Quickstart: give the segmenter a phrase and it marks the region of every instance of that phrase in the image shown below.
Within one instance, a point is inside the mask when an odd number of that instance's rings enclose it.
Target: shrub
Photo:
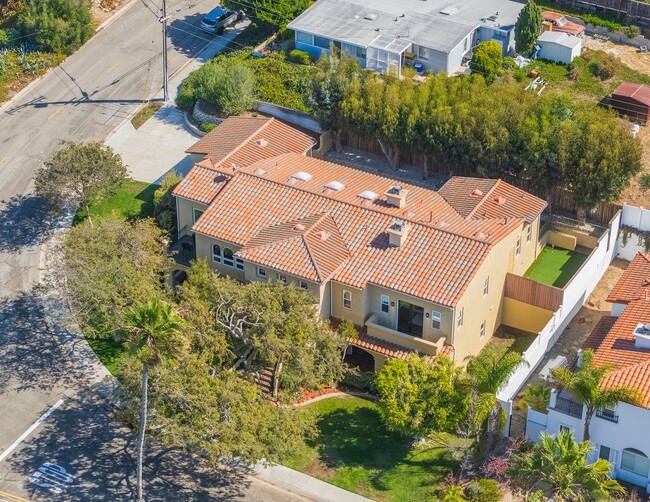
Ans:
[[[353,322],[349,320],[345,320],[339,324],[336,331],[347,339],[352,339],[354,340],[358,339],[358,333],[355,326]]]
[[[641,31],[639,27],[634,25],[630,25],[632,26],[624,26],[621,30],[623,34],[627,37],[631,39],[636,37],[640,35]]]
[[[216,128],[218,124],[211,123],[207,122],[202,122],[199,126],[199,128],[202,132],[207,133],[211,132],[214,128]]]
[[[346,374],[343,380],[343,383],[351,387],[358,389],[362,391],[370,392],[374,392],[375,388],[374,386],[375,374],[374,372],[351,372]]]
[[[621,62],[616,56],[606,53],[601,53],[598,57],[594,57],[589,64],[589,68],[593,75],[596,76],[602,80],[606,80],[614,77],[621,68]]]
[[[474,52],[474,54],[469,64],[470,69],[474,72],[482,74],[487,82],[492,82],[502,71],[502,49],[499,43],[494,41],[486,41],[480,43]]]
[[[502,493],[498,482],[492,479],[481,479],[471,483],[468,489],[468,497],[471,502],[499,502],[502,498]]]
[[[84,44],[94,33],[90,4],[89,0],[30,0],[27,4],[25,9],[17,15],[15,27],[19,35],[29,39],[43,51],[67,54],[71,54]]]
[[[242,61],[238,59],[215,59],[201,68],[196,74],[193,84],[195,88],[194,98],[202,99],[216,106],[227,116],[240,114],[253,106],[255,95],[255,78],[251,69]]]
[[[8,31],[3,29],[0,29],[0,48],[3,48],[8,46],[10,41],[10,39]]]
[[[642,190],[650,190],[650,173],[645,173],[640,176],[639,180],[639,184]]]
[[[289,61],[298,64],[308,65],[312,62],[310,56],[307,52],[295,49],[290,52],[289,57]]]
[[[176,104],[179,108],[186,109],[191,109],[194,105],[196,101],[195,92],[190,79],[185,79],[182,83],[179,91],[177,95],[175,100]]]

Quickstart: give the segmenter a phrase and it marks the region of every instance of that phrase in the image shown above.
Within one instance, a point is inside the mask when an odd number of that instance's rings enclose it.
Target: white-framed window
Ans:
[[[621,469],[628,471],[643,477],[647,477],[650,469],[650,459],[639,450],[629,448],[622,451],[621,462]]]
[[[297,33],[296,31],[296,41],[300,43],[308,44],[309,45],[313,45],[313,35],[308,33],[298,31]]]
[[[389,313],[390,309],[390,298],[388,295],[382,294],[380,296],[380,309],[382,313]]]
[[[308,290],[308,283],[306,281],[300,280],[299,283],[299,288],[303,290]]]
[[[440,330],[441,328],[441,312],[433,310],[432,309],[431,314],[432,321],[431,323],[432,329],[436,330]]]
[[[286,275],[278,273],[277,275],[277,279],[278,281],[284,283],[282,284],[287,284],[287,279]]]
[[[428,47],[418,46],[418,52],[417,54],[419,59],[428,61],[429,59],[429,51]]]
[[[532,225],[528,224],[530,225],[527,225],[526,238],[526,242],[530,242],[531,241],[532,229]]]
[[[212,247],[212,258],[214,262],[221,263],[221,249],[219,245],[217,244],[213,244]]]
[[[457,320],[457,327],[462,327],[463,323],[464,311],[464,307],[458,311]]]
[[[229,248],[223,248],[222,251],[222,258],[223,264],[230,267],[234,267],[234,252]]]
[[[195,222],[200,218],[204,211],[196,208],[193,208],[193,223],[197,223]]]
[[[565,431],[570,432],[573,430],[571,428],[565,425],[560,425],[559,427],[559,431],[561,432]]]
[[[517,237],[516,244],[515,253],[516,251],[516,256],[519,256],[521,251],[521,237],[519,234]]]
[[[599,458],[609,461],[611,452],[611,448],[603,445],[600,445],[599,454]]]
[[[489,291],[489,276],[484,279],[483,294],[484,296],[488,295]]]
[[[483,321],[480,327],[480,338],[483,338],[485,335],[485,321]]]
[[[318,36],[314,36],[313,39],[313,45],[324,49],[330,50],[331,46],[331,41],[330,39]]]
[[[256,270],[256,275],[259,279],[260,278],[266,279],[267,275],[266,269],[259,267],[257,267]]]
[[[352,296],[351,291],[345,290],[343,290],[343,295],[342,299],[343,307],[347,309],[351,309],[352,303]]]
[[[244,270],[244,262],[241,258],[237,257],[235,259],[235,268],[239,270]]]

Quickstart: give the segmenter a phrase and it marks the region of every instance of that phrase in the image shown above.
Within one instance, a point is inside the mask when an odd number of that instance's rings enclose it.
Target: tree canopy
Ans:
[[[503,61],[501,45],[495,41],[483,41],[475,49],[471,60],[469,66],[472,71],[483,75],[487,82],[492,82],[503,71],[501,67]]]
[[[35,191],[38,196],[43,198],[53,210],[59,211],[65,208],[72,201],[76,200],[81,207],[85,208],[88,219],[91,223],[89,206],[94,201],[110,194],[127,177],[127,170],[119,155],[110,148],[99,142],[80,143],[64,142],[63,147],[56,152],[35,175]]]
[[[520,12],[515,27],[515,50],[519,53],[525,56],[529,56],[533,51],[534,46],[541,32],[543,19],[540,7],[535,4],[533,0],[529,0]]]
[[[218,63],[212,62],[207,64],[195,73],[194,86],[196,98],[204,100],[215,105],[227,116],[239,114],[253,107],[255,96],[255,77],[253,71],[239,59],[225,59]]]

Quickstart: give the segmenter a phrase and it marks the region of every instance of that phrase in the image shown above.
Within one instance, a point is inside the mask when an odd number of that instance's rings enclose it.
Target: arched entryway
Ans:
[[[353,345],[350,345],[346,351],[346,354],[344,360],[351,368],[358,368],[360,372],[370,372],[375,370],[375,360],[372,354],[360,348]]]

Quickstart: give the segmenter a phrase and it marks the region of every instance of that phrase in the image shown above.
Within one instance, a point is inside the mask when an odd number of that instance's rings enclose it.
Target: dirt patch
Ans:
[[[98,26],[109,18],[126,3],[127,0],[92,0],[92,16],[94,25]]]
[[[602,50],[618,57],[624,64],[637,71],[650,75],[650,53],[640,53],[636,47],[614,43],[610,41],[605,41],[586,36],[584,40],[584,46],[591,49],[598,50]],[[642,161],[644,170],[632,180],[630,186],[624,191],[619,200],[619,203],[625,203],[638,206],[643,205],[647,205],[647,201],[650,196],[650,192],[641,189],[639,185],[640,176],[645,173],[650,173],[650,126],[642,126],[637,136],[641,143],[643,148],[643,156]]]
[[[323,479],[331,479],[336,473],[336,469],[326,466],[323,462],[319,461],[315,461],[305,467],[303,471],[304,473],[316,478]]]

